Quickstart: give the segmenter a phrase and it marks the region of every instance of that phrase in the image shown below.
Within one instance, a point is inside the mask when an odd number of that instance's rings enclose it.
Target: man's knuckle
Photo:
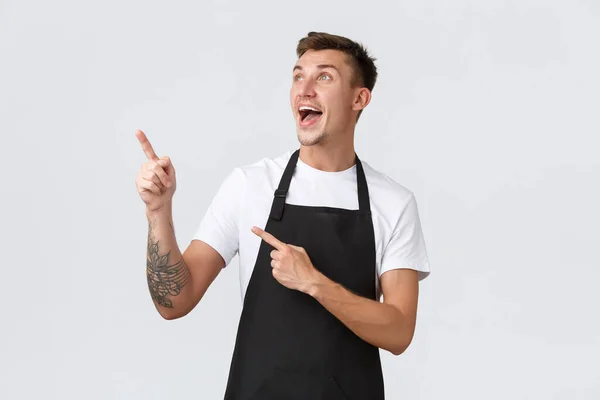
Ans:
[[[153,172],[157,172],[160,167],[156,162],[153,162],[151,166],[151,169]]]

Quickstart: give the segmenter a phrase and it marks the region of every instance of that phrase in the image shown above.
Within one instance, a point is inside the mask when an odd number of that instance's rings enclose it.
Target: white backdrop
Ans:
[[[184,251],[219,185],[233,168],[298,147],[288,96],[297,41],[312,29],[338,34],[363,42],[376,58],[380,74],[372,100],[357,126],[356,149],[360,157],[415,193],[433,273],[421,285],[417,329],[413,343],[401,357],[382,352],[387,399],[600,399],[600,334],[598,280],[600,276],[600,149],[598,137],[600,130],[600,4],[597,0],[365,2],[331,1],[161,1],[0,1],[0,119],[2,174],[1,196],[2,312],[0,335],[0,399],[220,399],[225,387],[240,310],[237,258],[221,273],[199,305],[186,318],[165,322],[153,307],[145,280],[147,220],[133,181],[145,157],[133,132],[144,129],[159,156],[170,155],[177,172],[178,187],[174,200],[174,222],[179,245]]]

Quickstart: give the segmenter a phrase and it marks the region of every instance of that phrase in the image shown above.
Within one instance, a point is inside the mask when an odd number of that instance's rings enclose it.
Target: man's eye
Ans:
[[[294,76],[294,81],[298,81],[302,78],[301,75],[298,75]]]
[[[319,79],[323,80],[327,80],[323,78],[326,78],[331,79],[331,77],[329,75],[325,74],[324,74],[320,76]]]

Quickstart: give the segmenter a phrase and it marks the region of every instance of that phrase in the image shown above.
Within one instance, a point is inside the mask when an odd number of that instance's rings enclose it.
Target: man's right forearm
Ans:
[[[192,289],[190,272],[184,260],[176,241],[172,217],[172,208],[169,206],[160,211],[153,212],[147,211],[148,224],[147,265],[147,282],[152,299],[158,312],[166,319],[175,319],[187,314],[190,310],[191,289]]]

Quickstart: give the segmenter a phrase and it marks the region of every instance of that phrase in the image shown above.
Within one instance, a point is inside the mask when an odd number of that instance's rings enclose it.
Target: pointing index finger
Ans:
[[[271,234],[258,227],[254,226],[251,231],[263,239],[266,242],[271,245],[278,250],[282,250],[285,246],[285,243],[282,242],[275,237]]]
[[[155,153],[152,147],[152,146],[144,133],[144,132],[138,129],[137,131],[136,129],[136,136],[142,147],[142,149],[146,155],[149,160],[157,161],[159,159]]]

